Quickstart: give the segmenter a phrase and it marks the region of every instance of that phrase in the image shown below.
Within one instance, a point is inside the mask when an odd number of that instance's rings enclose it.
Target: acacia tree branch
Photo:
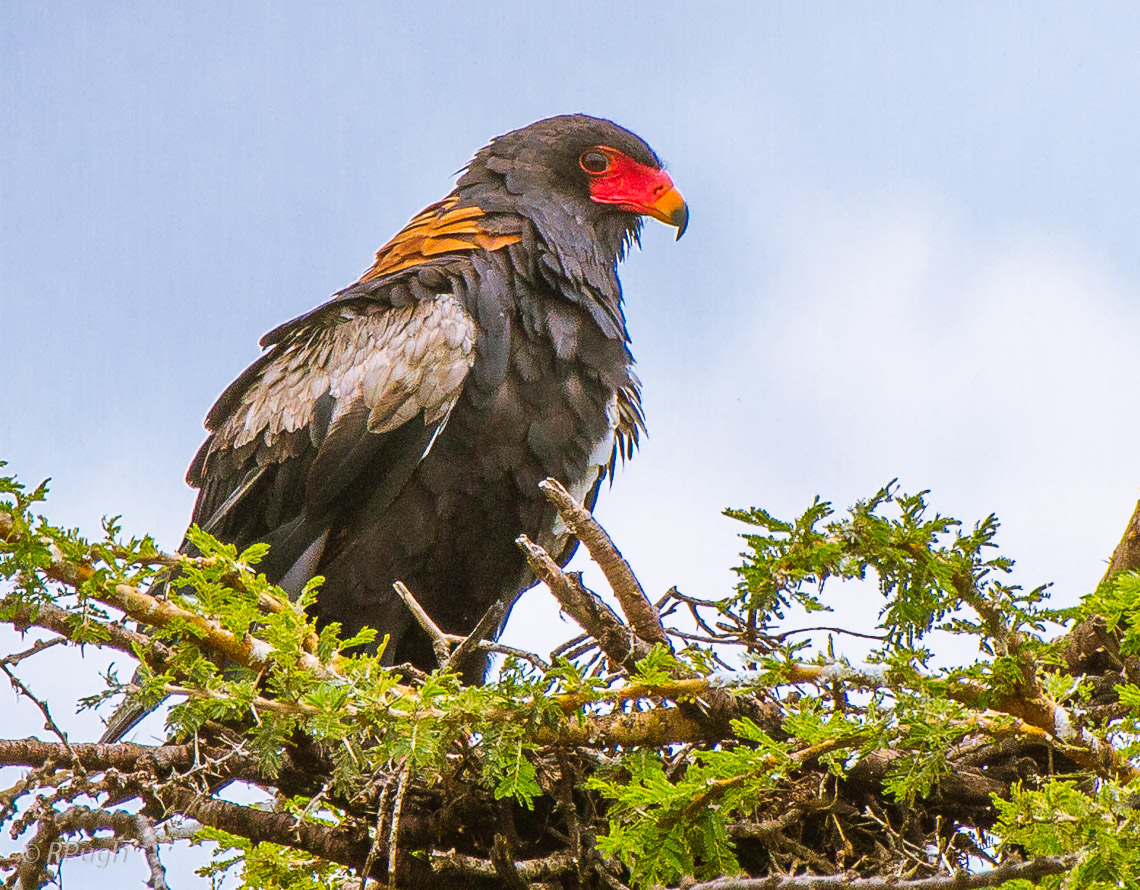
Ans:
[[[647,642],[632,632],[631,628],[623,623],[618,615],[594,593],[583,586],[577,578],[564,572],[543,548],[524,535],[515,540],[526,556],[528,564],[539,579],[545,582],[563,609],[591,636],[595,638],[612,665],[617,669],[632,671],[636,661],[646,656],[651,648]]]
[[[662,821],[662,827],[667,827],[699,812],[721,798],[731,790],[779,765],[784,758],[788,763],[801,766],[833,751],[860,745],[868,737],[869,733],[856,733],[842,737],[828,740],[781,756],[774,754],[766,756],[759,766],[749,772],[721,779],[710,780],[705,788],[698,793],[671,817]]]
[[[30,627],[38,627],[51,630],[82,645],[112,648],[137,658],[139,652],[147,653],[148,664],[161,670],[172,654],[166,645],[150,636],[131,630],[117,622],[99,623],[97,634],[87,635],[81,632],[88,630],[87,622],[76,623],[76,614],[51,603],[40,603],[33,606],[23,603],[18,604],[10,597],[0,598],[0,610],[12,610],[6,621],[19,631],[23,631]]]
[[[120,610],[133,619],[154,627],[165,627],[176,624],[193,628],[196,643],[201,647],[216,653],[237,664],[257,670],[270,667],[272,650],[269,644],[252,636],[239,637],[227,630],[218,622],[181,607],[169,599],[159,599],[133,585],[118,583],[96,587],[87,593],[91,598]],[[76,589],[95,578],[97,572],[90,564],[66,559],[56,545],[49,541],[50,563],[42,571],[50,579]],[[325,680],[338,677],[339,654],[334,653],[329,663],[324,663],[311,653],[305,651],[298,659],[298,665]],[[9,537],[14,527],[11,516],[0,511],[0,539]]]
[[[40,652],[53,647],[59,644],[68,642],[68,638],[60,636],[47,640],[38,640],[29,649],[0,658],[0,664],[7,666],[13,666],[30,657]]]
[[[18,693],[22,694],[35,704],[40,711],[45,721],[45,727],[57,736],[79,770],[83,769],[70,744],[66,733],[60,728],[52,717],[47,703],[36,696],[12,671],[8,664],[0,662],[0,669],[8,678],[13,687]]]
[[[158,856],[159,839],[150,820],[144,815],[74,804],[59,812],[54,811],[41,813],[40,830],[26,849],[22,868],[17,871],[20,890],[34,890],[48,881],[46,866],[61,864],[60,859],[76,857],[91,849],[119,849],[121,838],[133,839],[143,850],[151,873],[147,885],[154,890],[169,890],[165,877],[165,870]],[[90,839],[61,845],[55,843],[61,836],[79,833],[86,833]],[[114,838],[94,837],[94,833],[101,830],[113,831]],[[44,826],[50,826],[45,833]]]
[[[946,694],[948,698],[974,708],[985,708],[1015,718],[1014,731],[1035,738],[1043,744],[1059,750],[1080,765],[1102,775],[1127,781],[1140,773],[1127,759],[1121,757],[1111,745],[1104,744],[1088,731],[1062,706],[1044,696],[1033,698],[1007,694],[993,701],[985,688],[969,682],[948,683]],[[889,685],[887,676],[880,670],[859,671],[845,664],[833,663],[824,665],[804,664],[790,664],[784,683],[844,682],[857,688],[885,687]],[[746,671],[731,675],[736,684],[747,682],[749,678]]]
[[[528,651],[496,642],[485,640],[478,640],[473,642],[472,647],[491,653],[512,656],[520,660],[529,662],[544,673],[550,670],[550,665],[547,661],[536,654]]]
[[[631,568],[609,536],[588,510],[578,503],[556,479],[548,478],[539,483],[539,487],[555,507],[566,526],[582,543],[606,577],[631,627],[640,638],[650,643],[668,644],[668,639],[658,611],[649,600]]]
[[[1096,660],[1099,653],[1120,664],[1119,633],[1108,629],[1105,619],[1097,614],[1083,620],[1066,634],[1062,655],[1071,672],[1077,674],[1086,672],[1088,660]],[[1140,502],[1138,502],[1113,553],[1105,572],[1099,583],[1104,584],[1121,571],[1140,571]]]
[[[393,802],[388,839],[388,882],[389,890],[395,890],[396,882],[399,851],[398,841],[404,800],[411,769],[411,762],[405,761],[400,770]]]
[[[296,819],[290,812],[273,812],[200,795],[188,789],[169,787],[156,791],[156,798],[170,811],[179,813],[204,825],[246,838],[258,843],[268,842],[307,852],[326,860],[357,869],[367,860],[371,845],[366,833]]]
[[[151,795],[160,807],[205,825],[258,842],[268,842],[308,852],[323,859],[357,869],[366,860],[369,849],[367,838],[354,830],[297,820],[291,813],[277,813],[203,796],[187,788],[166,786],[151,790]],[[95,810],[80,806],[72,806],[62,812],[45,811],[39,814],[39,829],[27,849],[40,852],[44,855],[24,855],[17,872],[23,890],[34,890],[47,881],[47,852],[54,841],[64,834],[76,831],[112,830],[121,836],[139,838],[137,815],[121,811]],[[149,833],[156,846],[160,842],[152,827]],[[163,890],[164,884],[155,886],[155,890]],[[152,865],[152,882],[156,875]],[[138,838],[145,845],[148,841]]]
[[[1070,870],[1076,862],[1075,856],[1052,856],[1003,864],[989,871],[973,873],[958,871],[952,874],[900,881],[895,875],[860,878],[848,874],[826,875],[775,875],[763,878],[724,878],[688,885],[688,890],[979,890],[996,886],[1011,880],[1039,881],[1045,877],[1064,873]]]
[[[48,872],[49,856],[41,852],[50,850],[61,834],[55,820],[55,814],[49,809],[40,813],[36,832],[31,841],[25,845],[23,855],[19,858],[15,873],[15,881],[13,885],[16,890],[38,890],[51,879]]]
[[[473,650],[483,648],[486,652],[485,645],[495,645],[493,639],[503,622],[508,607],[505,601],[499,600],[488,609],[470,634],[463,638],[441,666],[445,669],[458,668],[462,667],[463,661],[471,654]],[[524,656],[531,660],[534,656],[528,654]]]
[[[431,869],[437,873],[456,873],[463,876],[478,877],[489,879],[500,879],[499,871],[490,859],[484,859],[460,853],[453,849],[447,852],[433,852],[430,857]],[[535,883],[572,871],[578,866],[574,857],[566,853],[556,853],[539,859],[525,860],[514,860],[513,865],[519,878],[523,881]]]
[[[143,850],[150,872],[148,886],[155,890],[170,890],[165,880],[165,869],[161,861],[158,848],[159,842],[152,823],[144,814],[135,814],[134,819],[134,830],[135,836]]]
[[[184,776],[192,772],[201,772],[220,779],[243,779],[256,784],[268,780],[257,758],[240,750],[216,748],[193,744],[147,746],[124,742],[111,744],[73,743],[68,751],[61,742],[47,742],[34,737],[11,740],[0,740],[0,766],[20,766],[39,769],[60,764],[74,764],[88,774],[113,771],[124,774],[146,774],[162,782],[177,774]],[[286,748],[277,778],[303,773],[307,766],[295,762],[290,752]]]
[[[639,746],[660,747],[680,741],[709,742],[722,741],[733,737],[722,719],[719,723],[709,717],[709,710],[702,697],[712,698],[718,692],[727,698],[750,705],[763,703],[766,690],[792,683],[826,683],[838,690],[843,687],[882,687],[932,689],[923,681],[911,684],[904,675],[892,678],[873,670],[861,671],[846,665],[798,665],[792,664],[787,674],[777,675],[777,671],[720,673],[704,678],[694,678],[678,674],[671,682],[658,684],[630,683],[624,686],[617,685],[598,694],[563,696],[559,702],[567,714],[591,705],[614,706],[613,712],[600,717],[587,711],[584,717],[567,727],[553,725],[542,728],[534,738],[537,745],[560,746],[557,754],[569,757],[579,756],[596,758],[600,764],[611,755],[599,749],[614,746]],[[982,711],[983,707],[995,707],[994,701],[982,697],[985,691],[981,684],[959,683],[947,683],[939,687],[939,692],[968,706],[974,712],[963,718],[954,718],[955,728],[966,725],[969,739],[985,738],[987,734],[994,737],[1013,736],[1030,741],[1018,745],[1020,751],[1032,749],[1039,752],[1041,746],[1064,753],[1078,764],[1095,770],[1102,775],[1111,774],[1121,775],[1122,765],[1113,758],[1114,751],[1097,750],[1097,739],[1078,728],[1074,730],[1067,710],[1043,695],[1029,696],[1028,700],[1011,697],[1009,701],[1002,699],[995,705],[1007,712],[1001,715]],[[181,812],[193,813],[184,799],[172,795],[183,792],[188,794],[195,790],[201,795],[206,788],[214,773],[199,766],[195,751],[189,775],[194,787],[187,788],[184,775],[160,777],[158,782],[151,783],[136,761],[123,764],[129,771],[126,788],[134,795],[142,796],[151,805],[146,814],[154,815],[156,804]],[[273,840],[298,849],[308,849],[316,855],[325,856],[324,852],[316,853],[316,849],[348,849],[347,844],[356,844],[354,857],[362,850],[368,854],[370,864],[364,871],[371,871],[373,863],[377,871],[384,873],[383,856],[379,856],[380,848],[364,835],[355,814],[340,826],[320,825],[314,827],[328,831],[314,834],[309,838],[312,848],[298,845],[298,823],[312,824],[306,819],[292,816],[288,824],[290,832],[287,840]],[[623,664],[632,665],[632,646],[637,643],[646,644],[630,612],[622,605],[630,622],[628,627],[613,610],[603,606],[612,620],[608,624],[604,616],[600,618],[591,612],[600,602],[594,594],[582,587],[578,579],[563,572],[543,549],[535,547],[554,567],[554,571],[566,582],[572,594],[580,592],[585,599],[587,620],[594,619],[602,629],[613,630],[620,645],[614,648],[623,658]],[[254,808],[238,808],[232,809],[219,809],[214,813],[217,819],[228,822],[222,829],[254,839],[271,839],[278,827],[276,823],[259,821],[264,811]],[[399,854],[401,872],[407,871],[413,864],[404,854],[420,837],[430,837],[427,833],[417,835],[417,827],[425,816],[423,796],[423,789],[416,785],[407,789],[409,806],[412,815],[406,832],[402,832],[404,848],[398,851],[394,836],[399,822],[398,815],[393,821],[388,857],[391,864]],[[35,819],[49,821],[48,832],[55,831],[58,837],[61,830],[54,820],[67,814],[67,810],[52,812],[51,807],[58,807],[80,783],[73,778],[61,781],[50,778],[39,780],[38,787],[53,786],[60,793],[54,798],[50,798],[44,812],[38,812]],[[962,875],[946,875],[921,881],[936,881],[941,883],[924,883],[913,881],[894,881],[892,886],[923,890],[956,890],[974,887],[990,887],[992,883],[956,882]],[[692,809],[703,809],[715,804],[719,798],[727,794],[741,781],[746,781],[752,776],[742,776],[711,783],[692,803]],[[866,880],[849,875],[835,875],[824,878],[819,890],[837,890],[848,886],[866,888],[870,890],[889,890],[884,883],[857,883]],[[750,890],[762,887],[789,890],[809,890],[817,885],[803,882],[816,876],[802,875],[797,878],[801,883],[768,883],[782,878],[744,879],[740,887]],[[314,714],[322,712],[310,705],[256,698],[253,707],[267,709],[297,709]],[[467,857],[476,868],[490,867],[488,872],[471,872],[506,880],[503,864],[493,855],[489,861]],[[316,756],[310,762],[299,767],[298,773],[307,771],[310,778],[326,766],[328,758],[318,741],[312,749]],[[57,762],[66,767],[68,755],[79,764],[84,763],[85,751],[68,748],[64,739],[63,744],[55,745]],[[475,633],[466,638],[442,633],[436,628],[446,649],[456,645],[475,644]],[[574,855],[571,859],[571,867],[579,869],[579,877],[586,872],[584,862],[592,866],[597,864],[592,858],[581,856],[575,840]],[[456,775],[461,775],[475,758],[469,756],[470,752],[465,749],[459,753]],[[516,712],[513,707],[481,714],[490,719],[510,719]],[[217,805],[236,806],[225,802],[200,796],[193,799],[195,805],[213,807]],[[744,695],[730,695],[723,687],[736,685],[749,687]],[[754,870],[750,864],[748,870],[761,874],[783,868],[778,859],[772,858],[774,864],[763,871]],[[1019,641],[1007,635],[1008,652],[1016,657]],[[578,835],[564,826],[556,826],[556,837]],[[805,780],[817,780],[819,768],[815,766],[804,774]],[[509,873],[523,881],[524,871],[513,863]],[[825,748],[804,749],[792,758],[811,753],[817,757]],[[188,694],[209,695],[213,693],[169,687]],[[428,849],[430,863],[434,867],[436,854],[431,853],[431,838],[425,845]],[[983,604],[991,606],[1000,618],[1000,605],[986,599]],[[260,775],[255,762],[251,760],[247,765],[252,775]],[[846,741],[829,742],[824,745],[841,746],[852,743],[849,736]],[[580,745],[588,750],[576,752],[566,750],[567,746]],[[355,868],[360,868],[360,858],[342,863]],[[386,870],[390,881],[394,879],[396,868],[391,866]],[[842,836],[847,823],[841,826],[837,819],[834,826]],[[507,847],[496,840],[499,858]],[[901,832],[897,837],[900,843],[908,845],[909,841]],[[930,812],[940,813],[938,802],[932,802]],[[550,846],[532,847],[536,851],[549,852]],[[50,767],[50,761],[34,761],[36,765]],[[70,612],[63,612],[73,623],[77,616]],[[941,785],[934,797],[944,794],[946,786]],[[525,860],[522,867],[545,860]],[[816,866],[814,871],[825,872],[831,868]],[[71,770],[64,768],[60,775],[72,776]],[[840,867],[853,861],[839,858]],[[710,882],[716,886],[729,887],[736,885]],[[1002,781],[1009,782],[1006,771],[1001,773]],[[982,615],[988,626],[993,616]],[[353,803],[364,799],[367,792],[363,792]],[[575,806],[573,798],[567,797],[570,808]],[[541,790],[548,792],[545,776]],[[731,629],[724,625],[716,624],[727,633]],[[313,807],[319,796],[309,798]],[[621,711],[631,704],[636,710]],[[827,863],[828,858],[820,856],[818,861]],[[614,660],[609,651],[603,648],[608,658]],[[377,838],[381,834],[379,821],[376,832]],[[653,704],[632,704],[647,700]],[[437,870],[445,872],[449,870],[446,865]],[[775,798],[776,805],[786,802]],[[93,781],[83,787],[94,787]],[[673,707],[671,702],[677,702],[680,707]],[[286,765],[291,755],[286,753]],[[940,847],[939,862],[943,861]],[[529,558],[532,553],[524,547]],[[999,866],[995,872],[1008,866]],[[366,875],[362,887],[368,882]],[[512,850],[524,848],[511,846]],[[545,859],[552,860],[560,854]],[[670,781],[675,774],[670,772]],[[1023,877],[1016,873],[1012,877]],[[946,861],[954,858],[948,855]]]

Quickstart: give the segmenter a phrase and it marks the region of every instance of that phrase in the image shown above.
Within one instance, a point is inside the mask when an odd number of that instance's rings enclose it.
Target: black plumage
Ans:
[[[316,309],[275,329],[261,341],[268,351],[227,388],[207,416],[208,437],[189,470],[187,481],[200,490],[192,521],[239,548],[263,540],[272,546],[263,567],[268,577],[295,593],[314,574],[326,576],[315,608],[321,622],[339,621],[348,634],[367,624],[390,636],[385,661],[434,667],[430,643],[391,587],[401,579],[445,632],[469,633],[492,603],[512,600],[532,580],[514,540],[524,532],[564,562],[574,549],[536,485],[552,475],[591,505],[618,458],[630,455],[644,426],[616,267],[625,250],[637,241],[643,213],[684,228],[688,213],[654,153],[640,138],[609,121],[573,114],[552,118],[499,137],[477,153],[445,200],[425,210],[378,253],[375,263],[359,280]]]

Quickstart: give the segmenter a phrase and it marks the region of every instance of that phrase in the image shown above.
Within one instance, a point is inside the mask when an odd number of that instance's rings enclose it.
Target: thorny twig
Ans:
[[[67,735],[58,725],[52,717],[47,703],[39,698],[15,675],[7,664],[0,662],[0,669],[9,679],[13,687],[35,704],[45,719],[45,727],[57,736],[70,755],[77,771],[84,772],[83,767],[70,744]]]
[[[21,652],[10,655],[0,659],[0,665],[14,666],[25,659],[54,646],[70,641],[64,637],[56,637],[49,640],[40,640],[35,642],[32,647]]]

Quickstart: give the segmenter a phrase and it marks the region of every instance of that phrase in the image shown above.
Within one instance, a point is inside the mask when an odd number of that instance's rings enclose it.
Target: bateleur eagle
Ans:
[[[685,231],[689,211],[655,153],[641,138],[608,120],[570,114],[549,118],[496,138],[476,153],[447,197],[421,212],[383,248],[361,278],[326,303],[268,333],[260,343],[267,351],[224,391],[205,419],[209,434],[188,471],[187,481],[199,491],[192,522],[240,549],[258,541],[271,544],[261,569],[294,596],[314,574],[326,577],[314,608],[321,623],[339,621],[348,635],[367,625],[390,637],[384,660],[435,667],[431,643],[392,588],[401,579],[444,632],[468,634],[494,602],[511,601],[533,580],[515,540],[525,532],[564,564],[575,549],[537,485],[554,476],[590,506],[619,457],[629,457],[644,426],[616,266],[648,215]]]

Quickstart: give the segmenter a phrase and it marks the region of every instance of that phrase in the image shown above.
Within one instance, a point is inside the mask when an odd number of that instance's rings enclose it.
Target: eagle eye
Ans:
[[[606,172],[609,168],[611,164],[610,158],[606,155],[597,151],[586,151],[579,157],[579,163],[582,169],[586,172],[594,175]]]

